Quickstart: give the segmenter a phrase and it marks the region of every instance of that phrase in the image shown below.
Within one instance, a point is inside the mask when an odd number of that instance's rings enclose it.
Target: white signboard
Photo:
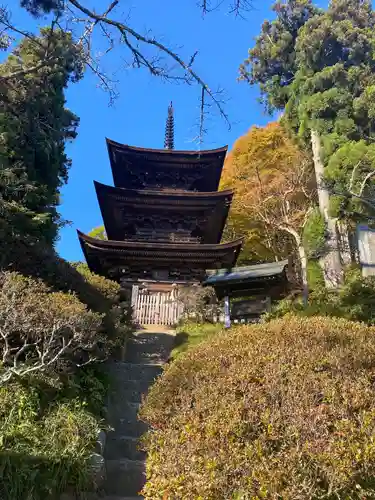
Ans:
[[[224,300],[224,320],[225,328],[229,328],[231,326],[230,311],[230,305],[229,298],[227,295]]]
[[[363,276],[375,276],[375,229],[371,229],[366,225],[357,225],[358,245],[360,263],[362,267],[362,272]]]

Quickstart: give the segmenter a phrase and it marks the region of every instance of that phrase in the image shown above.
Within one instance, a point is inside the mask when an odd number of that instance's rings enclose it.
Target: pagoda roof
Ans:
[[[288,260],[284,260],[282,261],[252,265],[232,268],[233,269],[207,270],[208,277],[205,283],[212,285],[212,284],[227,283],[236,283],[250,280],[266,278],[282,274],[288,264]]]
[[[186,265],[205,270],[211,268],[230,267],[234,266],[242,245],[242,239],[222,244],[178,244],[150,242],[100,240],[89,236],[77,230],[81,246],[91,271],[108,277],[110,271],[113,278],[121,279],[121,268],[135,264],[150,263],[156,268],[160,265],[167,267],[180,266],[182,262]]]
[[[94,181],[96,191],[108,240],[120,240],[130,239],[127,228],[132,221],[144,217],[153,220],[156,227],[159,219],[164,217],[168,220],[173,220],[173,216],[183,222],[190,233],[197,227],[201,236],[200,242],[210,244],[216,244],[220,242],[223,230],[228,214],[233,195],[233,190],[227,190],[216,192],[167,191],[147,190],[135,190],[113,187]]]
[[[113,141],[107,138],[106,140],[114,182],[115,186],[132,189],[162,189],[166,188],[205,192],[216,191],[219,185],[223,165],[227,150],[227,146],[216,149],[199,151],[193,151],[162,149],[152,149],[130,146]]]
[[[288,260],[285,260],[277,262],[265,263],[247,266],[216,270],[208,270],[206,279],[202,285],[214,287],[218,296],[223,297],[226,295],[234,296],[239,295],[256,295],[268,290],[276,285],[287,284],[287,277],[286,272],[288,264]]]

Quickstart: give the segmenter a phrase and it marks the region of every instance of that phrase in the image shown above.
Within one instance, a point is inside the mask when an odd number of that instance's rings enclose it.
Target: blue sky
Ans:
[[[115,68],[120,96],[112,107],[108,107],[108,96],[97,85],[96,77],[88,72],[82,81],[70,87],[67,92],[67,106],[81,118],[77,139],[66,148],[73,161],[68,185],[63,188],[60,211],[63,217],[73,223],[61,230],[57,248],[61,256],[69,260],[81,260],[82,256],[75,229],[87,232],[102,222],[93,184],[93,180],[113,185],[105,141],[105,137],[135,146],[158,148],[163,147],[165,122],[168,104],[172,99],[175,110],[175,149],[194,149],[193,139],[196,134],[195,124],[197,120],[199,91],[198,87],[165,83],[141,70],[121,68],[121,55],[115,53],[107,58],[105,64],[109,72]],[[227,101],[225,107],[232,125],[230,130],[222,119],[213,112],[208,122],[208,131],[203,148],[213,148],[228,144],[230,148],[236,139],[247,131],[250,126],[266,124],[269,120],[257,100],[259,91],[246,84],[237,82],[238,66],[244,59],[264,19],[271,17],[270,7],[273,2],[269,0],[255,0],[254,10],[248,13],[245,20],[228,14],[228,2],[224,2],[222,7],[203,18],[195,0],[142,0],[130,2],[122,0],[131,20],[129,24],[142,31],[152,28],[153,34],[174,48],[188,60],[190,55],[198,50],[195,68],[202,78],[214,89],[219,86],[225,89]],[[31,22],[23,12],[15,11],[14,20],[24,25]],[[88,0],[87,5],[103,3],[103,0]]]

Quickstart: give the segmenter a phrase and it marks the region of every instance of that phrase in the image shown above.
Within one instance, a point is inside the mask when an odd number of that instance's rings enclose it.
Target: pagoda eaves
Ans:
[[[233,190],[218,191],[222,171],[228,146],[210,150],[196,151],[174,150],[174,117],[172,104],[169,105],[164,144],[166,149],[152,149],[130,146],[106,139],[109,156],[115,187],[94,182],[108,240],[102,240],[90,237],[78,231],[78,237],[90,270],[124,284],[125,288],[141,283],[156,282],[164,283],[166,292],[175,284],[202,283],[205,278],[207,269],[232,268],[235,264],[242,245],[242,239],[226,243],[220,243],[233,196]]]
[[[130,189],[178,189],[204,192],[217,191],[228,146],[216,149],[200,151],[191,151],[164,149],[149,149],[130,146],[106,139],[114,182],[115,186]]]
[[[101,240],[90,237],[77,230],[80,243],[90,269],[95,273],[110,277],[119,281],[123,279],[136,281],[140,279],[150,280],[179,281],[202,281],[205,276],[206,269],[218,269],[223,267],[230,268],[234,266],[242,245],[242,239],[226,243],[213,245],[209,244],[179,243],[174,244],[168,243],[129,241],[117,241]]]
[[[160,191],[154,190],[132,190],[114,187],[94,182],[107,236],[111,240],[163,241],[167,242],[180,241],[210,244],[216,244],[220,242],[223,230],[233,196],[233,190],[206,193],[198,192]]]

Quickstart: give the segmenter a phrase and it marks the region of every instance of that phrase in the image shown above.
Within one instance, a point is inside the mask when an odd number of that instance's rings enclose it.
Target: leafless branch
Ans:
[[[253,2],[250,0],[233,0],[233,2],[231,6],[230,12],[233,13],[238,16],[243,17],[244,17],[243,13],[252,10],[253,6]]]
[[[361,159],[354,167],[351,174],[351,177],[349,185],[349,191],[351,191],[353,190],[353,186],[356,172],[359,166],[361,165],[362,161]]]
[[[100,15],[84,6],[79,0],[68,0],[68,2],[90,19],[97,25],[99,23],[110,26],[117,30],[121,35],[122,42],[126,45],[133,55],[135,64],[139,66],[145,66],[150,72],[153,75],[169,78],[167,74],[150,62],[150,60],[144,56],[140,49],[136,47],[129,37],[131,37],[138,42],[155,48],[170,57],[185,73],[186,82],[195,81],[213,101],[221,116],[227,123],[230,127],[230,123],[221,101],[216,94],[198,74],[192,67],[196,54],[195,52],[187,63],[173,50],[152,36],[143,35],[135,30],[129,25],[111,18],[107,15],[115,8],[111,5],[112,8],[107,10],[105,14]]]
[[[111,86],[112,80],[106,77],[101,71],[99,67],[96,63],[87,57],[86,62],[87,67],[97,76],[100,82],[101,87],[108,92],[110,99],[108,104],[112,105],[118,96],[118,92],[116,90],[114,85]]]
[[[206,112],[211,102],[230,129],[230,123],[220,91],[214,91],[194,68],[198,52],[197,50],[188,58],[182,57],[179,52],[161,41],[150,32],[142,33],[134,29],[128,19],[118,18],[114,11],[120,4],[120,0],[108,0],[108,5],[101,13],[87,7],[85,0],[66,0],[64,11],[51,21],[51,40],[53,31],[57,27],[73,32],[77,41],[77,47],[81,49],[83,58],[86,65],[99,79],[100,87],[109,93],[111,103],[118,97],[119,93],[116,89],[116,81],[108,76],[108,72],[103,70],[101,65],[102,57],[115,48],[117,43],[122,44],[131,55],[130,66],[147,69],[151,75],[177,83],[197,84],[201,89],[201,104]],[[0,11],[0,28],[30,40],[45,51],[43,60],[33,66],[18,68],[4,75],[0,75],[0,81],[7,84],[14,79],[21,78],[41,70],[45,65],[54,64],[58,61],[54,56],[49,45],[42,44],[37,36],[27,30],[20,29],[11,22],[9,10],[3,7]],[[230,12],[237,15],[251,8],[251,0],[232,0]],[[203,13],[207,13],[219,7],[225,0],[198,0],[198,4]],[[94,54],[94,34],[99,30],[107,45],[104,51]],[[206,118],[207,114],[200,109],[199,116],[200,123],[198,137],[201,142],[205,129],[202,118]],[[150,55],[148,48],[156,50],[156,55]],[[168,69],[165,62],[169,60],[173,62]]]
[[[4,8],[0,8],[0,25],[2,25],[8,30],[19,35],[24,38],[26,38],[30,40],[34,43],[38,45],[43,51],[45,47],[40,43],[40,42],[35,35],[29,32],[16,27],[16,26],[11,23],[9,19],[9,13]]]
[[[369,172],[365,177],[361,185],[359,192],[359,196],[362,196],[368,180],[375,175],[375,171],[371,171],[373,172]]]
[[[202,86],[201,92],[200,109],[199,138],[199,143],[203,143],[203,138],[205,131],[204,127],[205,107],[205,90]]]

